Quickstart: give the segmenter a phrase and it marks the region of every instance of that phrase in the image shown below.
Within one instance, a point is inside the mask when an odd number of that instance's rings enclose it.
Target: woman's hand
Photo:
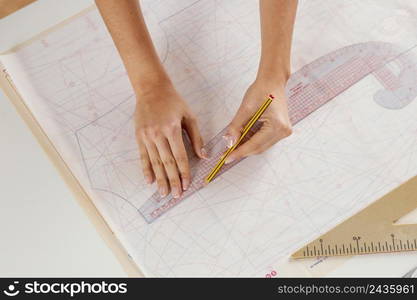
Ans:
[[[236,148],[226,159],[226,163],[254,154],[261,153],[280,140],[290,135],[292,131],[288,113],[285,91],[285,85],[290,75],[290,59],[292,35],[298,0],[260,0],[261,42],[262,40],[261,56],[256,80],[249,88],[236,115],[230,125],[226,139],[229,145],[233,145],[241,134],[241,130],[262,104],[269,94],[272,94],[275,98],[259,120],[263,122],[261,129],[245,143]]]
[[[261,153],[282,139],[289,136],[292,132],[292,128],[289,120],[287,104],[284,88],[285,84],[275,83],[271,83],[266,80],[261,80],[257,79],[248,89],[245,94],[241,105],[237,113],[228,128],[228,133],[224,136],[230,148],[235,143],[240,136],[243,128],[251,117],[252,117],[262,104],[269,94],[273,95],[274,99],[258,121],[263,122],[262,126],[257,133],[246,142],[237,147],[226,159],[226,163],[251,155]]]
[[[205,158],[206,154],[202,148],[203,144],[195,118],[187,105],[171,84],[163,84],[162,86],[154,87],[151,90],[159,92],[137,92],[136,121],[136,132],[143,172],[147,183],[157,182],[159,193],[163,197],[172,192],[173,197],[180,197],[183,190],[187,190],[190,184],[191,178],[187,154],[184,145],[182,134],[182,127],[186,130],[191,140],[194,150],[198,157]]]

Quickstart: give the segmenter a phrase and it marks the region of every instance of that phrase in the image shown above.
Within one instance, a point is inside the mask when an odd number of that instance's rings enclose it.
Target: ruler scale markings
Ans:
[[[388,194],[372,203],[360,211],[309,244],[314,245],[319,239],[327,244],[334,243],[336,250],[338,245],[343,245],[348,239],[349,231],[352,234],[349,239],[354,239],[348,245],[348,251],[328,251],[332,255],[365,254],[376,253],[399,252],[417,250],[417,224],[404,224],[400,226],[383,220],[397,220],[417,207],[417,175],[404,183]],[[374,58],[368,62],[372,73],[384,86],[386,90],[395,91],[400,88],[406,90],[413,91],[410,95],[412,100],[406,99],[402,102],[410,101],[404,105],[406,105],[416,98],[417,93],[415,93],[417,82],[417,52],[413,52],[414,58],[404,54],[417,47],[414,46],[396,57],[398,63],[402,73],[407,71],[404,69],[411,70],[408,77],[409,83],[406,83],[404,78],[388,71],[387,67],[374,69],[378,60]],[[382,105],[374,95],[374,100],[383,107],[395,109],[404,107],[405,106],[395,107],[396,104],[385,103]],[[291,256],[294,258],[302,258],[297,251]],[[345,78],[345,82],[349,82],[352,78],[348,76]],[[402,202],[398,206],[398,201]]]
[[[305,66],[293,74],[287,84],[288,107],[291,123],[294,125],[304,118],[366,76],[395,59],[401,54],[392,44],[379,42],[368,42],[350,46],[337,50],[322,57]],[[219,158],[227,149],[222,137],[226,133],[224,129],[204,146],[209,152],[210,159],[203,162],[195,158],[190,158],[191,173],[193,178],[189,189],[183,193],[182,197],[176,199],[169,195],[163,199],[156,191],[138,210],[149,224],[173,207],[205,186],[204,179],[218,161]],[[238,163],[239,160],[223,166],[218,173],[217,178]],[[261,124],[257,122],[242,143],[246,141],[260,128]],[[185,140],[188,153],[192,153],[190,144]],[[330,82],[331,89],[325,86]]]

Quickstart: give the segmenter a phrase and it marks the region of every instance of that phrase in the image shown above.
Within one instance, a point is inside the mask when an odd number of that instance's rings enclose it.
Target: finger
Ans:
[[[191,181],[191,177],[190,172],[189,163],[181,132],[181,130],[178,130],[168,137],[168,141],[170,145],[172,153],[175,159],[180,175],[182,188],[184,191],[188,189]]]
[[[256,133],[250,139],[241,145],[236,148],[227,158],[225,162],[227,164],[239,159],[252,155],[261,153],[267,149],[274,144],[278,140],[271,128],[266,129],[262,128]]]
[[[153,183],[154,179],[154,175],[152,167],[148,153],[146,149],[146,147],[142,141],[138,139],[138,145],[142,170],[144,176],[147,183],[149,184]]]
[[[161,197],[164,197],[168,195],[169,189],[167,177],[165,171],[165,169],[156,146],[152,141],[145,141],[145,143],[150,160],[156,180],[157,186],[158,184],[158,190]]]
[[[242,132],[241,132],[244,127],[250,118],[252,117],[253,113],[247,106],[243,105],[241,105],[238,110],[235,116],[229,125],[228,128],[226,135],[224,137],[226,141],[229,148],[233,146],[236,142],[240,136]]]
[[[177,198],[180,197],[182,193],[182,189],[181,184],[179,173],[175,159],[171,151],[170,146],[167,139],[163,138],[157,140],[156,143],[157,148],[168,178],[173,198]]]
[[[205,149],[203,147],[203,141],[199,131],[197,122],[195,118],[193,117],[189,117],[184,120],[184,127],[190,137],[193,148],[198,157],[207,159],[207,154]]]

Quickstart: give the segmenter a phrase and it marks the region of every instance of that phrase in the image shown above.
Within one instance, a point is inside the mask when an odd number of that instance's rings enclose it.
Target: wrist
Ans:
[[[283,73],[271,71],[261,71],[263,72],[258,72],[258,73],[254,82],[255,85],[259,83],[263,86],[268,87],[271,89],[285,89],[286,84],[289,78],[289,72],[287,73]]]
[[[157,91],[168,90],[173,89],[173,85],[170,79],[167,74],[163,73],[156,73],[152,74],[148,74],[135,82],[132,85],[136,95],[142,99],[147,97],[144,97],[150,94],[154,94]]]
[[[290,76],[290,72],[289,68],[259,68],[255,81],[265,82],[270,84],[270,85],[278,87],[280,86],[285,87],[286,84]]]

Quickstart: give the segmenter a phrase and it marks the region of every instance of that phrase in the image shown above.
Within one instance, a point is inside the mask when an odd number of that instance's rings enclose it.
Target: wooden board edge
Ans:
[[[122,245],[100,213],[89,196],[63,159],[41,126],[25,103],[23,99],[15,87],[11,79],[8,75],[5,69],[0,63],[1,72],[0,79],[0,87],[13,105],[22,119],[29,128],[39,144],[58,171],[60,175],[70,189],[79,204],[99,234],[106,244],[111,250],[129,277],[145,277],[139,268],[130,257]]]
[[[8,0],[0,0],[0,19],[2,19],[9,15],[30,4],[36,1],[37,0],[16,0],[12,1]]]

